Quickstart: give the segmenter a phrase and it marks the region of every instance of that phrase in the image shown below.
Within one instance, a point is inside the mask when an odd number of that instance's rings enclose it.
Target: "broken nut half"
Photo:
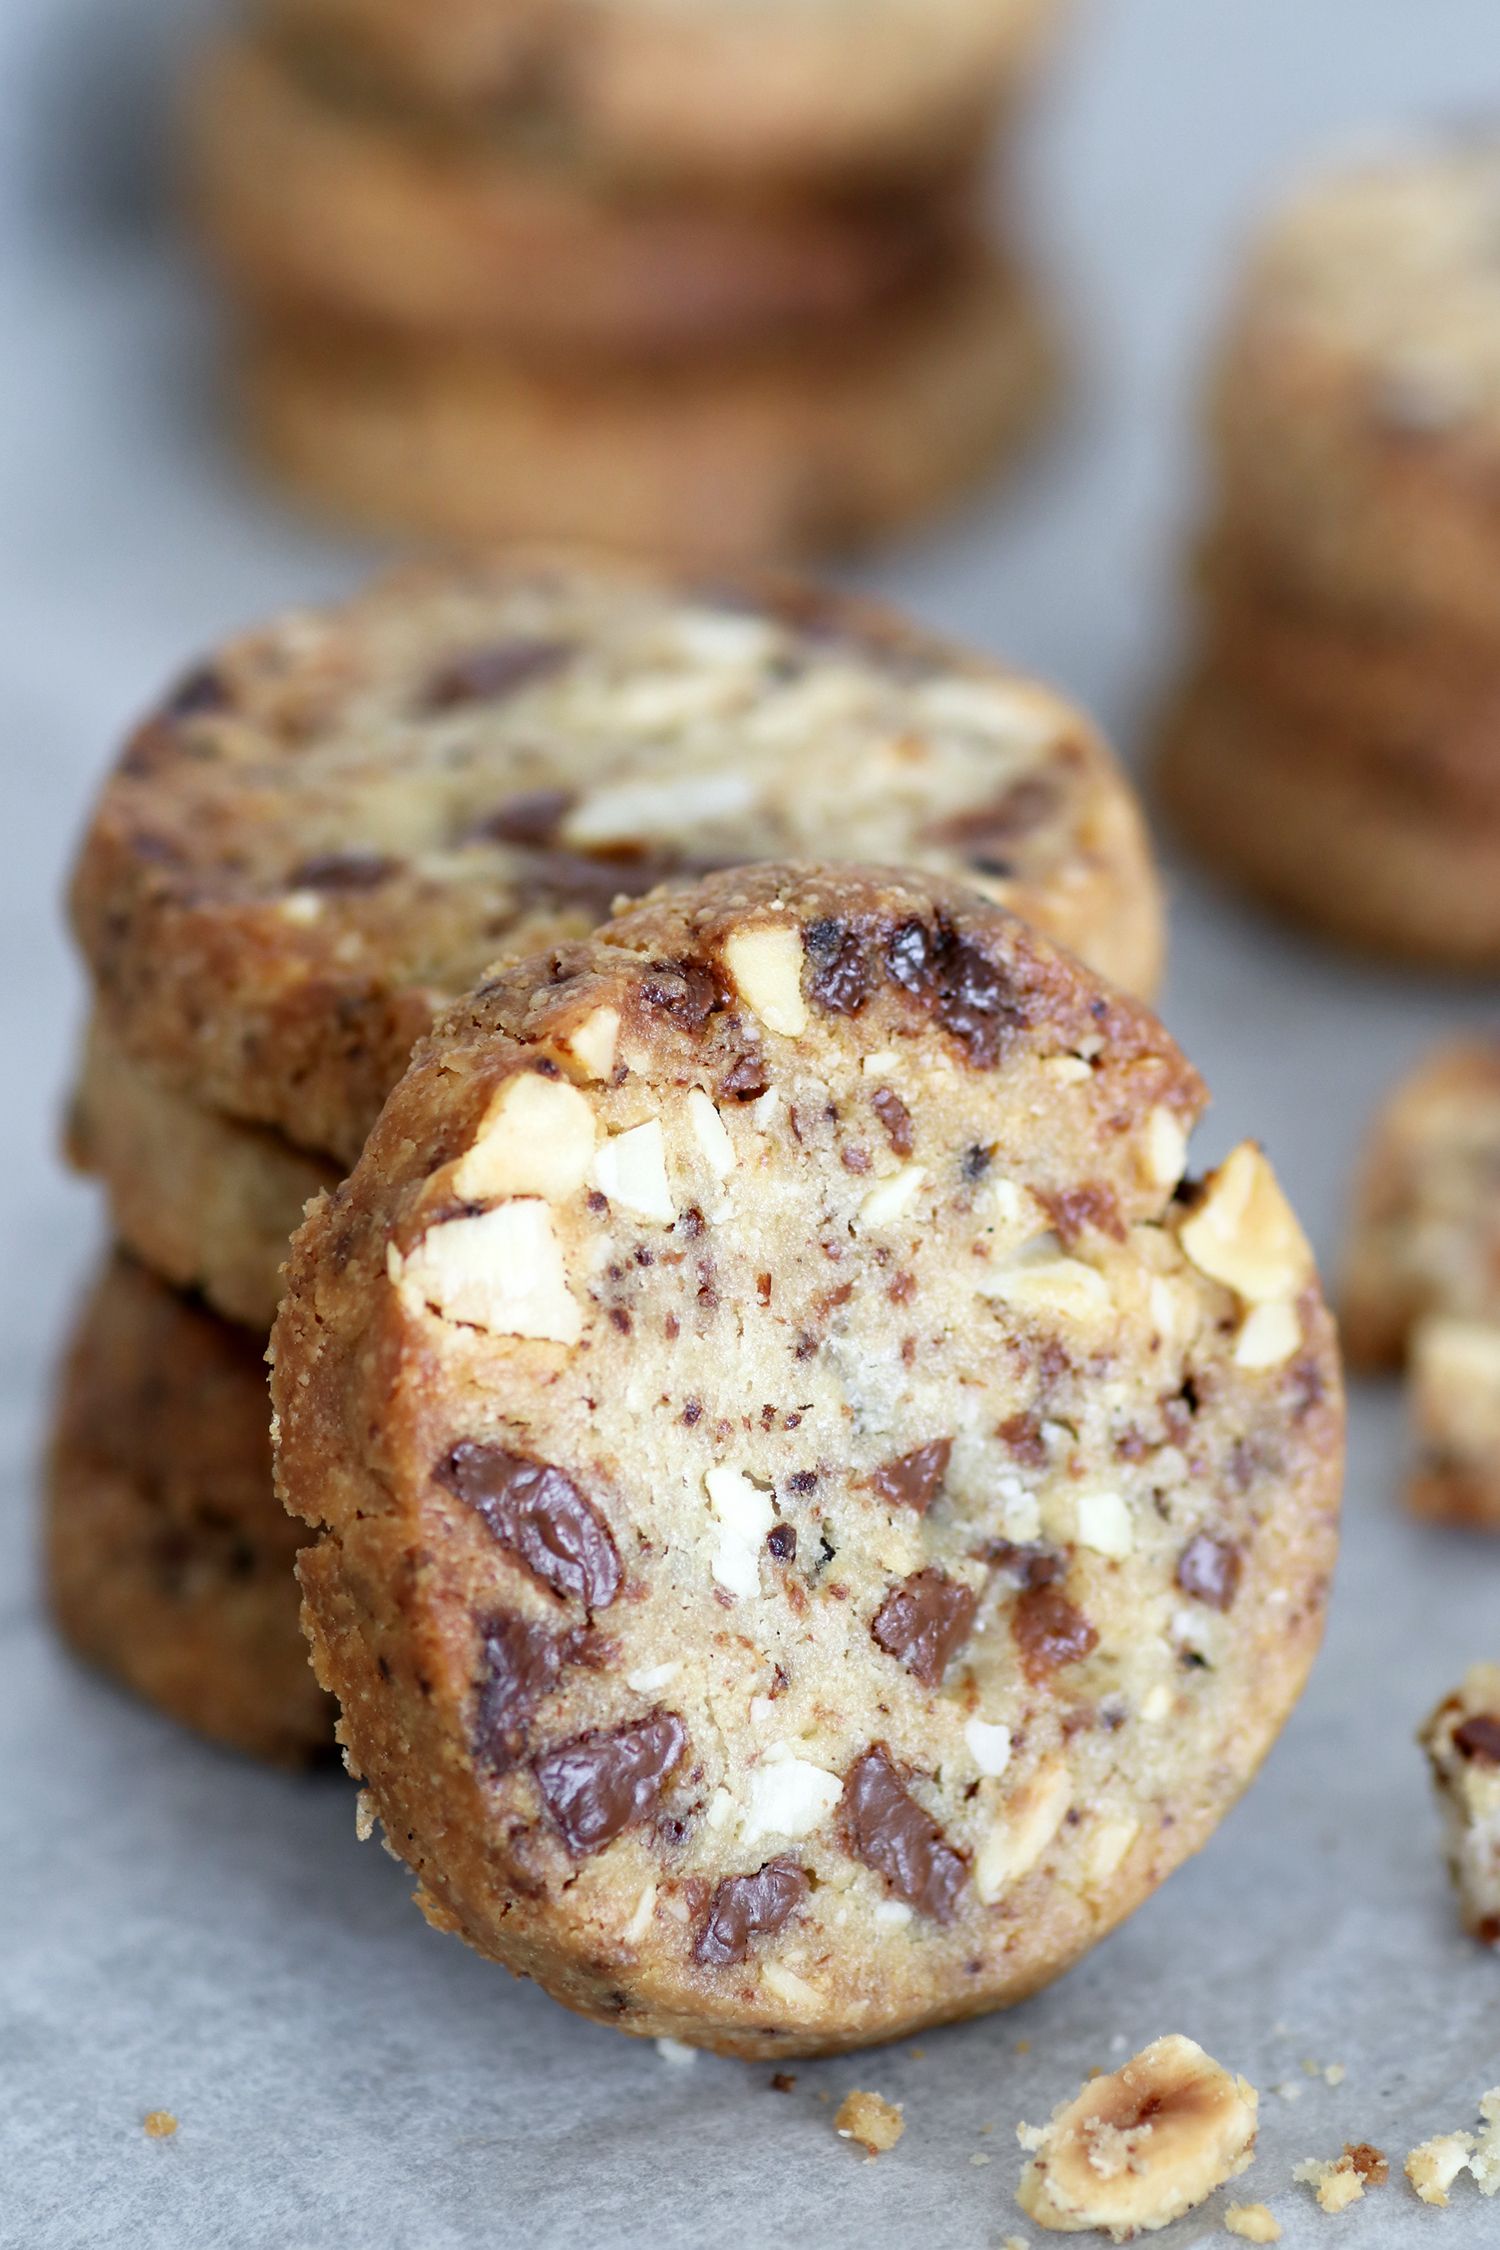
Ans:
[[[1205,1181],[1200,1198],[1178,1230],[1183,1252],[1202,1273],[1225,1284],[1252,1305],[1294,1299],[1313,1274],[1310,1248],[1265,1156],[1253,1143],[1241,1143]]]
[[[506,1080],[491,1101],[474,1142],[455,1167],[452,1186],[462,1201],[479,1204],[513,1196],[539,1196],[559,1202],[583,1188],[593,1155],[596,1129],[594,1111],[587,1097],[566,1081],[525,1071]]]
[[[1197,2205],[1249,2165],[1256,2141],[1258,2096],[1245,2080],[1226,2071],[1188,2037],[1168,2035],[1153,2042],[1117,2071],[1092,2079],[1071,2102],[1061,2105],[1042,2132],[1018,2189],[1019,2204],[1040,2227],[1059,2232],[1104,2231],[1119,2243],[1136,2232],[1160,2229]]]
[[[450,1322],[497,1334],[568,1344],[577,1343],[582,1329],[581,1308],[569,1287],[549,1205],[537,1197],[505,1201],[484,1212],[433,1225],[404,1256],[393,1243],[387,1250],[387,1270],[404,1303],[412,1310],[434,1312]]]
[[[804,952],[800,930],[785,923],[756,926],[734,931],[724,944],[724,964],[742,999],[771,1031],[790,1037],[800,1037],[808,1024],[808,1010],[801,987]]]

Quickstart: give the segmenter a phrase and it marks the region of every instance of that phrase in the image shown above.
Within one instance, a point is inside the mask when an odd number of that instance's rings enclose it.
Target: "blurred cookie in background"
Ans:
[[[1160,775],[1163,797],[1187,840],[1213,864],[1270,903],[1338,938],[1392,955],[1471,969],[1500,964],[1500,523],[1492,504],[1500,450],[1500,140],[1414,143],[1325,174],[1292,199],[1268,225],[1250,261],[1215,371],[1211,401],[1213,528],[1198,566],[1196,675],[1170,719]]]

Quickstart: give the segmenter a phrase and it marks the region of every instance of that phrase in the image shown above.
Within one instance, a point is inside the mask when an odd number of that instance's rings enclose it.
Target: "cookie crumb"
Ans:
[[[1281,2225],[1264,2203],[1231,2204],[1224,2212],[1224,2226],[1230,2234],[1255,2244],[1272,2244],[1280,2240],[1282,2235]]]
[[[1347,2144],[1338,2158],[1331,2160],[1307,2159],[1293,2168],[1293,2180],[1311,2187],[1321,2210],[1330,2215],[1339,2213],[1362,2198],[1367,2187],[1385,2186],[1389,2176],[1389,2163],[1383,2152],[1369,2143]]]
[[[377,1820],[377,1815],[373,1796],[369,1790],[361,1789],[357,1794],[355,1808],[355,1826],[357,1840],[362,1843],[368,1841],[374,1832]]]
[[[874,2091],[852,2090],[844,2099],[834,2117],[835,2130],[841,2137],[859,2141],[871,2158],[892,2149],[904,2132],[904,2119],[901,2105],[891,2104]]]
[[[674,2038],[663,2036],[655,2041],[656,2050],[663,2061],[675,2067],[684,2068],[692,2066],[697,2061],[697,2050]]]
[[[1332,2063],[1325,2066],[1322,2071],[1323,2078],[1330,2087],[1335,2088],[1342,2084],[1347,2076],[1347,2067],[1340,2063]]]
[[[1408,2153],[1404,2167],[1406,2176],[1419,2198],[1425,2203],[1439,2207],[1448,2207],[1448,2190],[1467,2165],[1475,2144],[1474,2135],[1460,2131],[1434,2136]]]
[[[178,2118],[172,2113],[162,2109],[156,2109],[147,2113],[142,2121],[145,2134],[152,2139],[164,2139],[175,2135],[178,2130]]]
[[[972,2167],[981,2168],[989,2165],[993,2159],[985,2152],[974,2152],[970,2157],[969,2162]]]
[[[1289,2104],[1301,2099],[1305,2088],[1293,2081],[1279,2081],[1272,2086],[1271,2091],[1279,2098]]]
[[[794,2090],[797,2082],[796,2074],[784,2071],[778,2071],[773,2073],[769,2082],[771,2090],[784,2094],[789,2094]]]

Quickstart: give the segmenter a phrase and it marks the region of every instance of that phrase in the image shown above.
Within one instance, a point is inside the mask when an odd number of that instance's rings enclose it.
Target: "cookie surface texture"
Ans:
[[[1246,1144],[1196,1190],[1180,1178],[1202,1087],[1155,1020],[972,891],[879,870],[758,867],[632,907],[590,939],[501,970],[447,1016],[392,1097],[350,1181],[313,1211],[295,1243],[274,1348],[282,1495],[316,1533],[299,1566],[320,1677],[341,1699],[344,1737],[433,1919],[596,2018],[745,2054],[833,2051],[1016,2000],[1062,1970],[1203,1841],[1250,1777],[1299,1690],[1316,1643],[1334,1543],[1343,1420],[1336,1353],[1305,1243],[1262,1155]]]

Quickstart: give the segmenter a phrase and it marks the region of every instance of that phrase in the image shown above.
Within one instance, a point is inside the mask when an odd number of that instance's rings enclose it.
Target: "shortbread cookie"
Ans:
[[[353,1175],[298,1233],[273,1346],[282,1495],[318,1532],[299,1566],[320,1677],[341,1699],[343,1737],[431,1918],[598,2019],[746,2054],[835,2050],[1014,2001],[1063,1969],[1204,1840],[1251,1776],[1300,1688],[1317,1640],[1334,1543],[1342,1426],[1337,1357],[1305,1243],[1262,1155],[1246,1144],[1198,1188],[1179,1180],[1202,1089],[1155,1019],[974,893],[912,874],[771,866],[731,871],[627,910],[593,937],[498,971],[450,1013],[392,1096]]]
[[[1500,136],[1414,142],[1317,178],[1275,217],[1257,246],[1223,353],[1213,410],[1225,514],[1281,574],[1323,597],[1491,636],[1500,633],[1500,528],[1492,502],[1500,467],[1500,286],[1493,247],[1500,196]]]
[[[1500,1327],[1500,1040],[1476,1039],[1447,1042],[1398,1084],[1375,1120],[1360,1170],[1345,1256],[1339,1322],[1346,1350],[1354,1363],[1374,1367],[1400,1364],[1414,1324],[1432,1313]]]
[[[214,1311],[265,1335],[275,1317],[288,1242],[311,1198],[338,1185],[339,1168],[266,1129],[243,1125],[184,1096],[168,1080],[130,1056],[97,1016],[89,1029],[68,1120],[67,1151],[70,1161],[105,1183],[114,1232],[129,1251],[177,1288],[202,1294]]]
[[[1500,1531],[1500,1323],[1432,1316],[1418,1321],[1411,1338],[1411,1406],[1417,1454],[1408,1489],[1408,1502],[1415,1513],[1434,1520],[1482,1530]]]
[[[46,1542],[50,1601],[60,1627],[76,1651],[182,1725],[221,1743],[276,1762],[300,1764],[331,1753],[333,1709],[313,1677],[299,1623],[293,1561],[304,1532],[288,1518],[272,1490],[264,1344],[179,1297],[133,1262],[118,1255],[104,1268],[75,1330],[56,1405],[48,1475]]]
[[[1460,1689],[1439,1705],[1419,1737],[1429,1759],[1443,1819],[1445,1850],[1464,1927],[1483,1943],[1500,1948],[1500,1664],[1478,1664],[1469,1670]]]
[[[1183,695],[1166,728],[1157,776],[1164,807],[1184,838],[1215,868],[1277,909],[1327,934],[1374,952],[1465,970],[1491,970],[1500,965],[1500,812],[1489,822],[1434,803],[1433,793],[1410,776],[1365,763],[1353,752],[1330,753],[1325,729],[1206,673]]]
[[[74,880],[74,920],[116,1042],[194,1100],[348,1164],[434,1012],[496,959],[590,931],[618,894],[718,864],[843,852],[952,873],[1020,912],[1127,987],[1150,988],[1160,961],[1160,904],[1140,816],[1115,763],[1075,706],[876,609],[783,584],[751,591],[600,564],[504,556],[452,570],[404,574],[339,607],[294,613],[215,652],[137,732],[101,795]]]
[[[738,566],[844,552],[911,527],[958,499],[1018,454],[1056,403],[1059,360],[1046,309],[1004,263],[973,257],[875,315],[739,356],[720,354],[635,366],[542,366],[490,348],[426,345],[351,323],[266,315],[241,342],[240,386],[249,439],[262,460],[316,507],[371,528],[463,545],[513,539],[578,539],[716,566]]]
[[[581,166],[557,162],[496,136],[400,121],[297,68],[263,45],[241,41],[222,48],[202,77],[191,109],[193,182],[202,233],[232,282],[263,301],[330,312],[438,337],[495,338],[524,348],[623,354],[699,348],[850,318],[890,297],[954,245],[968,197],[959,187],[806,197],[681,198],[608,189]]]
[[[957,143],[977,140],[1026,79],[1059,11],[1058,0],[862,0],[858,6],[803,0],[537,0],[423,0],[258,0],[259,15],[332,68],[367,71],[392,100],[421,100],[502,123],[548,145],[560,144],[619,174],[680,180],[807,178],[941,168]]]

